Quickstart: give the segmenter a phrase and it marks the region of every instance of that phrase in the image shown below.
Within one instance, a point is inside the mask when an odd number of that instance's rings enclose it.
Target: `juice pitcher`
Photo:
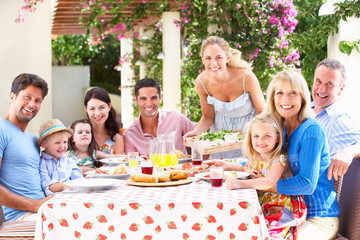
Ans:
[[[172,166],[176,166],[178,163],[178,159],[175,150],[174,140],[175,132],[171,133],[173,134],[159,134],[158,137],[151,141],[150,144],[149,158],[153,161],[154,165],[160,167]]]

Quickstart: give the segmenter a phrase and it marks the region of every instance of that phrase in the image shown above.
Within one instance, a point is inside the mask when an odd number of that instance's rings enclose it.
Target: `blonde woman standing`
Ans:
[[[241,52],[235,49],[230,48],[229,44],[222,38],[215,36],[209,36],[203,43],[201,49],[201,55],[205,70],[195,79],[195,87],[200,99],[202,112],[202,116],[198,124],[194,130],[188,133],[183,137],[189,137],[199,135],[210,128],[211,133],[222,129],[229,130],[237,129],[246,130],[246,124],[250,122],[255,116],[263,111],[264,105],[264,98],[260,86],[259,81],[251,70],[251,64],[241,59]],[[240,154],[240,151],[233,151],[221,156],[231,157],[235,157]]]

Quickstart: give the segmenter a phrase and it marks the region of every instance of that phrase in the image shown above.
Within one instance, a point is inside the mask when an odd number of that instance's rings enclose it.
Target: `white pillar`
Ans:
[[[339,32],[333,36],[330,36],[328,40],[328,57],[336,59],[343,63],[346,69],[347,73],[347,79],[344,91],[342,94],[343,105],[347,112],[354,116],[354,117],[360,125],[360,112],[354,104],[358,103],[360,99],[359,95],[360,83],[359,79],[360,73],[360,54],[355,48],[349,56],[345,54],[341,53],[338,47],[339,43],[343,40],[352,42],[360,40],[360,18],[350,17],[352,18],[348,18],[346,22],[341,20],[338,26]]]
[[[163,22],[163,51],[164,55],[163,64],[163,105],[165,109],[175,110],[181,112],[181,107],[180,105],[181,101],[181,78],[180,80],[181,63],[180,46],[181,48],[180,35],[180,29],[174,24],[174,20],[179,20],[180,16],[179,12],[163,12],[162,16]]]
[[[0,39],[0,71],[1,75],[0,102],[0,117],[3,117],[7,112],[9,108],[9,96],[12,82],[15,77],[21,73],[31,73],[36,74],[43,78],[48,83],[49,93],[45,98],[37,115],[29,124],[27,131],[37,135],[41,124],[45,121],[52,118],[52,85],[51,62],[51,19],[52,15],[50,1],[46,1],[38,4],[35,12],[31,13],[23,11],[25,19],[23,23],[16,24],[15,20],[22,5],[25,5],[24,1],[0,0],[0,27],[2,32]]]
[[[122,64],[121,73],[121,120],[124,128],[128,128],[134,121],[134,115],[133,117],[134,112],[133,105],[134,96],[133,91],[134,87],[132,81],[133,76],[133,72],[130,66],[130,63],[126,62]],[[132,49],[133,45],[132,40],[124,37],[121,41],[120,52],[122,57],[126,54],[132,55]]]
[[[153,28],[140,27],[139,29],[140,37],[143,40],[150,39],[153,37],[154,33],[154,32]],[[147,66],[142,62],[140,62],[140,69],[139,73],[140,79],[147,77],[146,74],[146,70]],[[151,48],[151,44],[150,46],[145,45],[140,47],[140,52],[141,56],[145,56],[148,54],[147,49],[147,48]]]

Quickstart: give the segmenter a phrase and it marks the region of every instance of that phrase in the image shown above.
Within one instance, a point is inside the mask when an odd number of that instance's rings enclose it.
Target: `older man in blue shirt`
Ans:
[[[325,59],[318,64],[315,72],[312,90],[312,94],[314,101],[312,105],[316,115],[316,119],[323,128],[330,148],[330,157],[332,160],[328,170],[328,175],[329,181],[333,176],[336,181],[341,176],[345,174],[353,159],[354,158],[360,158],[360,130],[353,119],[341,108],[340,97],[345,86],[346,78],[346,74],[345,67],[338,61],[334,59]]]

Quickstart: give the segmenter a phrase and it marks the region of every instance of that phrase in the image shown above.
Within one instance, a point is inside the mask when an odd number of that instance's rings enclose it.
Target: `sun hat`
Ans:
[[[47,137],[53,134],[54,133],[62,131],[66,131],[71,137],[73,133],[73,130],[69,128],[66,128],[62,122],[60,120],[56,119],[52,119],[43,123],[40,127],[39,133],[39,137],[36,142],[39,144],[37,145],[41,145],[41,142]]]

